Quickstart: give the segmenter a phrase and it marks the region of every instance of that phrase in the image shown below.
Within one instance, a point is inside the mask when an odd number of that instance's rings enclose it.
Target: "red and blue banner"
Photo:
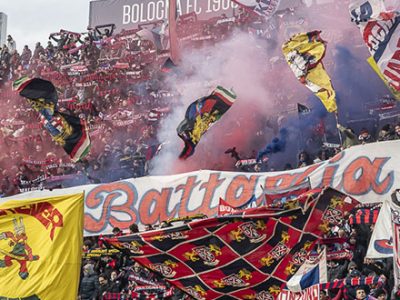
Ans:
[[[164,277],[170,283],[197,299],[223,299],[227,297],[231,299],[256,299],[262,295],[274,300],[288,281],[305,262],[315,243],[334,226],[340,224],[346,212],[355,207],[358,203],[354,199],[331,188],[311,190],[294,201],[285,211],[272,212],[266,207],[253,208],[236,215],[206,219],[192,222],[176,227],[107,239],[105,241],[117,248],[127,252],[136,261]]]

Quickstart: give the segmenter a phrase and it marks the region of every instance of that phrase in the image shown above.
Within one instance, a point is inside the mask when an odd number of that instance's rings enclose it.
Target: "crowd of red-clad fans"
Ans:
[[[0,135],[3,145],[0,156],[1,182],[0,186],[1,196],[8,196],[29,190],[66,187],[83,184],[109,182],[117,180],[148,175],[148,162],[162,147],[161,141],[157,140],[157,132],[161,119],[167,115],[178,99],[176,92],[167,89],[164,78],[169,75],[170,66],[166,61],[169,55],[168,46],[168,39],[164,23],[156,22],[137,29],[123,30],[119,34],[114,34],[114,25],[99,26],[83,34],[63,30],[50,34],[47,45],[36,44],[35,49],[30,49],[26,44],[21,53],[17,51],[16,43],[10,34],[0,51]],[[59,111],[78,116],[87,122],[92,143],[90,154],[80,163],[72,164],[61,148],[53,143],[50,137],[39,122],[38,115],[28,104],[11,89],[12,82],[24,75],[31,77],[38,77],[52,81],[59,93],[58,107]],[[179,19],[186,26],[179,26],[181,36],[188,36],[196,47],[224,39],[234,26],[238,27],[244,25],[245,14],[235,22],[223,15],[207,23],[197,22],[195,14],[190,14]]]
[[[38,42],[33,50],[25,46],[20,54],[11,35],[0,50],[0,137],[3,142],[0,157],[0,193],[2,197],[26,191],[46,188],[50,189],[92,183],[101,183],[148,175],[148,162],[162,149],[163,141],[158,140],[157,135],[160,123],[180,100],[177,92],[169,89],[164,78],[175,75],[166,61],[169,55],[167,31],[163,22],[155,22],[134,30],[123,30],[115,35],[113,24],[96,27],[83,34],[63,30],[50,34],[48,44],[44,46]],[[78,116],[87,122],[92,143],[90,154],[80,163],[73,165],[60,147],[55,145],[40,123],[38,115],[23,98],[11,90],[12,82],[24,75],[52,80],[59,92],[58,106],[60,111]],[[197,20],[195,13],[182,16],[178,19],[178,33],[182,44],[192,47],[203,47],[225,39],[238,27],[254,35],[258,35],[272,43],[274,28],[260,29],[259,24],[247,12],[239,11],[238,15],[231,17],[224,15],[205,21]],[[400,135],[400,124],[388,124],[374,137],[365,129],[356,134],[349,128],[339,127],[343,137],[343,149],[358,143],[367,143],[377,140],[399,139]],[[285,165],[285,169],[307,165],[329,158],[338,150],[330,146],[321,148],[322,142],[321,135],[311,136],[309,145],[298,157],[298,162]],[[274,166],[261,160],[256,163],[237,162],[241,157],[234,151],[230,151],[238,169],[245,171],[256,171],[277,170]]]

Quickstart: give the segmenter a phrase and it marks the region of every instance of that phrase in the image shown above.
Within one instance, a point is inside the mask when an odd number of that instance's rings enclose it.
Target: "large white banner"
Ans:
[[[232,206],[239,206],[246,202],[254,194],[257,198],[257,204],[260,205],[264,199],[263,189],[277,190],[286,189],[305,181],[309,176],[312,187],[331,186],[351,196],[364,203],[380,202],[389,197],[393,189],[400,187],[400,141],[391,141],[355,146],[340,153],[333,158],[304,168],[281,172],[263,173],[249,173],[212,171],[206,170],[170,176],[152,176],[120,181],[108,184],[88,185],[59,190],[30,192],[18,196],[18,198],[43,197],[49,195],[74,194],[85,190],[85,214],[84,218],[85,236],[111,233],[112,227],[119,227],[126,230],[131,223],[143,224],[154,224],[173,217],[193,215],[199,213],[203,213],[209,216],[216,216],[218,208],[219,198],[225,199]],[[0,199],[0,203],[14,198],[13,197]]]

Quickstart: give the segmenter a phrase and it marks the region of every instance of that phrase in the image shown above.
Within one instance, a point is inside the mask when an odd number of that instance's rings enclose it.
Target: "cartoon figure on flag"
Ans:
[[[0,233],[0,240],[9,239],[9,246],[13,248],[10,252],[0,248],[0,257],[4,255],[4,256],[0,261],[0,268],[7,268],[12,266],[14,260],[20,265],[19,272],[19,276],[24,280],[28,278],[29,274],[27,266],[27,262],[38,261],[40,256],[32,254],[33,252],[27,241],[28,238],[26,234],[25,227],[23,223],[23,218],[19,217],[19,222],[15,218],[13,219],[14,229],[14,233],[9,231],[3,232]]]
[[[79,283],[79,277],[82,258],[83,220],[84,193],[70,195],[54,196],[43,198],[34,198],[5,200],[0,203],[0,299],[30,299],[34,300],[59,299],[71,300],[76,299]],[[54,284],[62,282],[56,289]]]
[[[326,43],[320,36],[321,31],[313,31],[306,33],[300,33],[293,36],[282,47],[283,52],[288,63],[291,69],[299,81],[310,89],[322,102],[328,112],[337,112],[336,98],[336,94],[332,86],[330,78],[326,72],[322,63],[322,58],[324,57],[326,50]]]

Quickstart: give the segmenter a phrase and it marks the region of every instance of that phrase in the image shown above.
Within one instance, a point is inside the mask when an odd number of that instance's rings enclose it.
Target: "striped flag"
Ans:
[[[349,222],[351,225],[356,224],[375,224],[377,221],[380,210],[380,206],[375,206],[377,207],[369,208],[361,208],[357,210],[355,214],[350,216],[349,218]]]

